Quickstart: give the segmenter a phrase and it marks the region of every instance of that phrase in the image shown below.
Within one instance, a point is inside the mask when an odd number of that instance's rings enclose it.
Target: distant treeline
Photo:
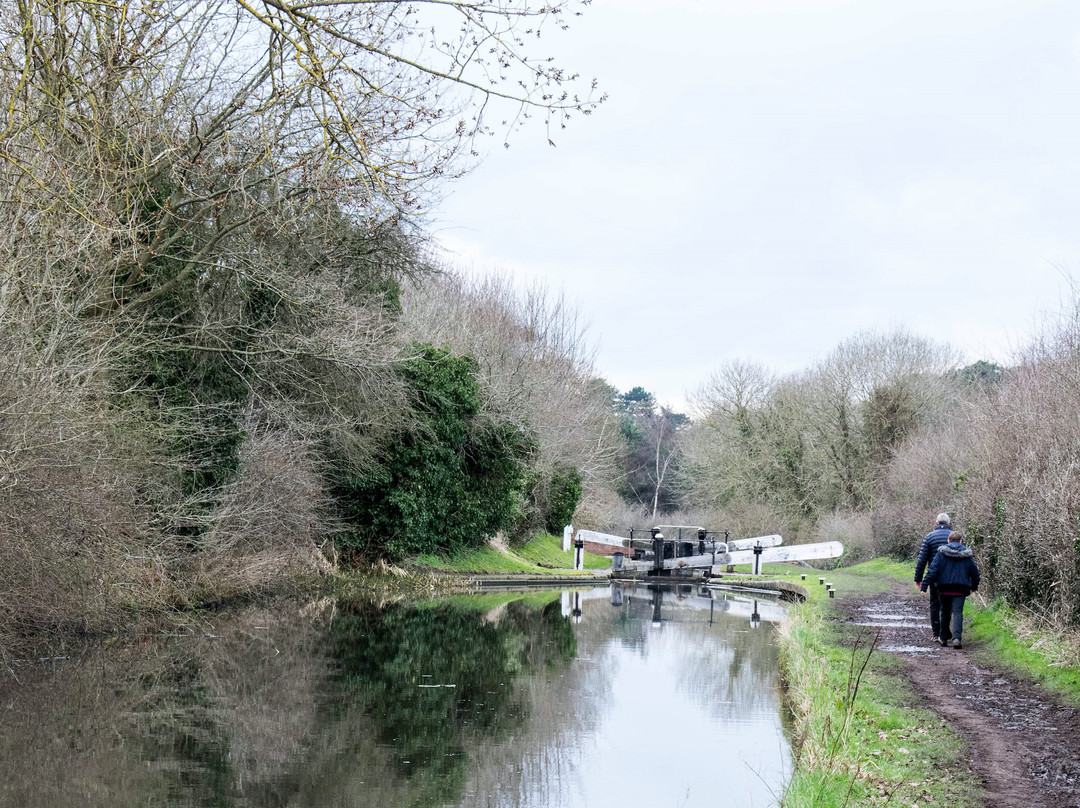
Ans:
[[[684,437],[677,477],[680,502],[741,533],[780,532],[799,540],[842,540],[850,563],[881,554],[911,559],[938,511],[946,511],[974,549],[989,591],[1060,625],[1080,624],[1080,297],[1071,307],[1007,368],[983,361],[962,367],[951,347],[900,331],[889,334],[865,333],[849,338],[818,364],[803,372],[778,377],[757,366],[734,362],[720,369],[698,392],[694,425]]]

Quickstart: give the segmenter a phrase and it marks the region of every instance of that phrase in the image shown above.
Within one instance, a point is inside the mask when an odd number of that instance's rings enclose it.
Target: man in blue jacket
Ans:
[[[922,584],[924,571],[929,563],[934,559],[939,549],[947,543],[951,528],[951,519],[947,513],[938,513],[936,521],[935,529],[924,537],[917,560],[914,576],[914,583],[918,585]],[[930,621],[935,641],[939,640],[941,635],[941,621],[940,602],[937,587],[931,585],[929,589],[930,605]],[[924,586],[921,591],[927,591]]]
[[[959,649],[962,645],[961,640],[964,602],[967,596],[978,589],[980,581],[980,574],[971,550],[963,544],[963,536],[957,532],[951,532],[945,545],[941,547],[932,561],[921,586],[923,592],[929,586],[938,588],[942,620],[940,642],[942,646],[948,646],[951,637],[953,647]]]

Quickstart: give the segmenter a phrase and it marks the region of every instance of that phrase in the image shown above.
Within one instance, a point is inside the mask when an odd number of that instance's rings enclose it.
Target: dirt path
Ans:
[[[843,622],[881,632],[878,649],[904,659],[911,683],[926,705],[961,733],[971,747],[969,766],[981,776],[986,789],[985,808],[1080,808],[1080,710],[1061,704],[1013,676],[973,662],[972,655],[978,645],[965,643],[963,649],[943,648],[931,639],[927,596],[914,595],[911,586],[897,584],[887,595],[842,600],[838,605]]]

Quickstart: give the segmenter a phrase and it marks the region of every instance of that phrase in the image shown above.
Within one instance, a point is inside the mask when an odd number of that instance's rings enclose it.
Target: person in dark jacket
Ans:
[[[951,520],[948,514],[943,512],[937,515],[935,529],[924,537],[918,556],[914,576],[914,582],[917,586],[922,584],[924,571],[936,555],[938,550],[947,543],[951,528]],[[939,641],[941,634],[941,617],[939,595],[936,587],[931,585],[929,589],[930,605],[930,618],[932,631],[935,641]]]
[[[962,534],[952,531],[948,537],[948,542],[938,550],[921,585],[922,591],[926,591],[928,587],[937,586],[942,620],[940,642],[942,646],[947,646],[951,638],[953,647],[958,649],[962,647],[961,641],[964,603],[967,596],[978,589],[981,577],[971,549],[964,545]]]

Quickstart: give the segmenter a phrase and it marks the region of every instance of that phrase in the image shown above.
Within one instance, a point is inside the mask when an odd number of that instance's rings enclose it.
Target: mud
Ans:
[[[970,748],[968,766],[982,779],[985,789],[983,804],[988,808],[1080,808],[1080,709],[1063,704],[1026,681],[978,662],[978,645],[965,641],[963,649],[943,648],[932,639],[927,596],[919,596],[910,585],[896,585],[890,594],[873,597],[845,599],[837,604],[842,622],[874,631],[880,630],[878,649],[904,660],[908,679],[925,704],[964,737]]]

